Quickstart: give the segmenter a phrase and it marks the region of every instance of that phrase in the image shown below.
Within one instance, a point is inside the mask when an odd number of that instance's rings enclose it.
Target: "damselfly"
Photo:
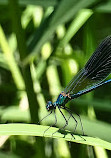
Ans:
[[[51,111],[50,112],[46,117],[44,117],[41,121],[48,116],[53,112],[54,112],[55,116],[55,124],[56,126],[57,120],[55,112],[56,107],[57,107],[65,120],[66,123],[65,124],[63,128],[65,128],[68,124],[68,120],[72,117],[76,123],[76,125],[74,131],[76,130],[77,125],[77,121],[72,114],[71,110],[70,109],[66,107],[66,103],[73,99],[80,97],[82,95],[92,91],[93,90],[100,87],[101,86],[107,84],[111,82],[111,79],[107,80],[105,80],[107,76],[111,73],[111,36],[108,36],[102,41],[96,50],[92,55],[88,61],[83,69],[72,79],[64,90],[65,91],[61,92],[56,101],[53,103],[50,101],[49,100],[46,106],[47,111]],[[66,118],[61,110],[62,109],[63,109],[67,111],[70,115],[70,116],[67,120]],[[82,131],[83,131],[82,123],[81,123]],[[80,123],[81,121],[81,119],[80,118]]]

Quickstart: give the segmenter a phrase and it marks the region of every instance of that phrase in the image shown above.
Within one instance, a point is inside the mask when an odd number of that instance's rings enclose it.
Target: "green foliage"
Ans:
[[[63,89],[71,79],[84,65],[102,39],[111,34],[111,22],[110,18],[111,16],[111,1],[91,0],[68,0],[35,0],[0,0],[0,83],[0,115],[1,119],[0,132],[0,157],[7,157],[22,158],[29,157],[33,158],[38,157],[61,157],[65,158],[76,157],[76,158],[101,157],[106,158],[111,157],[111,128],[110,124],[111,120],[111,97],[110,93],[111,91],[110,84],[102,87],[67,104],[74,114],[74,117],[78,120],[78,125],[76,131],[74,131],[75,124],[73,119],[70,119],[66,131],[60,128],[64,126],[65,122],[58,110],[56,110],[57,120],[57,128],[51,127],[50,129],[49,126],[54,124],[54,116],[53,114],[46,118],[40,123],[44,125],[36,125],[38,121],[48,114],[45,107],[47,100],[56,100],[57,96]],[[83,125],[83,128],[86,135],[82,136],[82,130],[80,125],[80,121],[76,113],[80,114]],[[68,114],[63,111],[65,115],[68,119]],[[70,145],[66,144],[70,140]]]
[[[87,136],[71,135],[72,134],[68,131],[61,131],[57,128],[51,127],[48,131],[44,133],[48,128],[47,126],[38,125],[24,124],[16,124],[12,123],[14,124],[2,124],[1,127],[0,135],[18,135],[35,136],[43,136],[44,134],[44,137],[49,137],[58,138],[58,139],[60,138],[64,140],[66,140],[72,142],[80,143],[90,145],[103,147],[103,148],[111,150],[111,143],[109,143],[98,138],[89,137]],[[57,133],[54,133],[55,132]]]

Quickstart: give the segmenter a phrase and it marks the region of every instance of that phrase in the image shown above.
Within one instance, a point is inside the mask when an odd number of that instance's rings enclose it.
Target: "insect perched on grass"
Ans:
[[[101,42],[99,46],[96,50],[92,55],[88,61],[83,69],[72,79],[64,90],[65,91],[61,92],[56,101],[53,103],[50,101],[49,100],[46,106],[47,111],[51,111],[50,112],[46,117],[44,117],[41,121],[48,116],[54,111],[55,117],[55,124],[56,126],[57,120],[55,112],[55,110],[57,107],[65,120],[66,123],[65,124],[62,128],[64,129],[68,124],[68,120],[72,117],[76,123],[74,130],[75,132],[78,123],[77,121],[72,114],[70,109],[66,107],[66,103],[73,99],[80,97],[80,96],[98,88],[103,85],[107,84],[111,82],[111,79],[107,80],[105,80],[107,76],[111,73],[111,36],[108,36]],[[63,109],[67,111],[70,115],[70,116],[67,120],[66,118],[62,112],[61,109]],[[81,122],[81,118],[80,120],[81,126],[83,131],[82,123]],[[81,117],[78,114],[79,118]],[[46,130],[47,131],[49,128]],[[84,131],[83,134],[84,136]]]

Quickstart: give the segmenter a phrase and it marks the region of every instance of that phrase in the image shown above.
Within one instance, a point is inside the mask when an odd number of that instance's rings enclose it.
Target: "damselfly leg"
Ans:
[[[55,122],[55,123],[49,126],[44,132],[43,137],[45,134],[49,129],[57,124],[57,118],[55,112],[55,108],[54,110]]]

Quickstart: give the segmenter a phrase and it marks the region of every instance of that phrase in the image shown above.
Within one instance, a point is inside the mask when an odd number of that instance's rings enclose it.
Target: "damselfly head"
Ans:
[[[46,107],[47,110],[49,111],[53,109],[54,108],[52,102],[50,101],[48,101]]]

